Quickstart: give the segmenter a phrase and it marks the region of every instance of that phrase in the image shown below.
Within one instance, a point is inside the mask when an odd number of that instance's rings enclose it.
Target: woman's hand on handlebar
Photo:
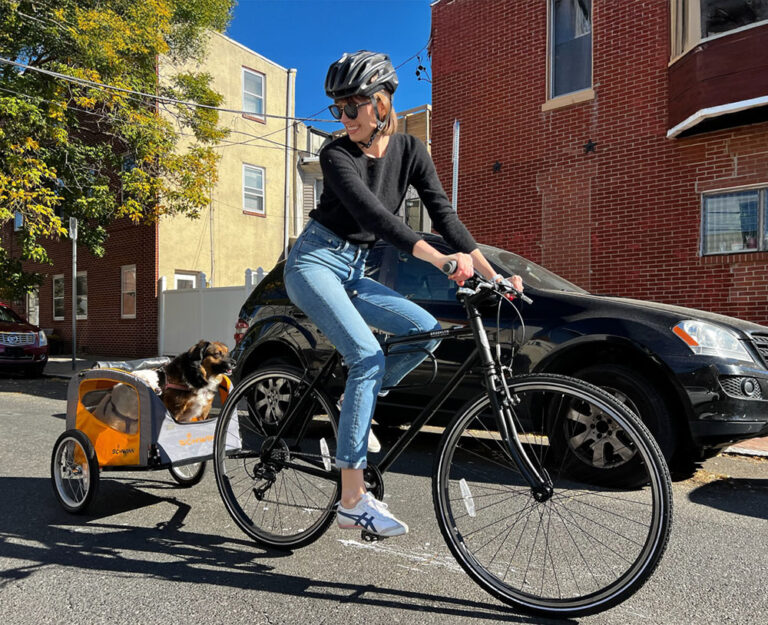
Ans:
[[[514,275],[505,279],[512,284],[512,285],[517,291],[522,292],[523,290],[523,284],[521,276],[517,275]]]
[[[449,279],[456,281],[461,286],[463,286],[464,281],[474,275],[474,265],[472,257],[468,254],[464,253],[454,253],[456,254],[444,255],[441,259],[434,263],[437,268],[442,269],[447,264],[454,260],[456,266],[455,270],[448,275]]]

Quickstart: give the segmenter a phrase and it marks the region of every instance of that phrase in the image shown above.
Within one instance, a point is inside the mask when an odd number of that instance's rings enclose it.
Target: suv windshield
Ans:
[[[17,323],[22,321],[13,311],[7,308],[0,306],[0,321],[8,322]]]
[[[520,275],[525,285],[539,289],[548,290],[587,293],[585,290],[533,262],[508,251],[486,245],[480,244],[478,246],[489,261],[501,269],[500,273],[505,276]]]

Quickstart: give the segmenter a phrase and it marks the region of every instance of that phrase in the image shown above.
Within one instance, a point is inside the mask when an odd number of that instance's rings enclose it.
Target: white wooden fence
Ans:
[[[200,340],[219,341],[227,345],[231,351],[234,346],[234,332],[239,310],[255,285],[259,283],[266,273],[260,266],[256,271],[246,270],[244,284],[240,286],[206,288],[203,286],[189,289],[167,290],[165,277],[160,278],[158,286],[158,313],[159,317],[158,340],[159,354],[173,356],[185,351]],[[206,285],[205,274],[201,274],[197,284]]]

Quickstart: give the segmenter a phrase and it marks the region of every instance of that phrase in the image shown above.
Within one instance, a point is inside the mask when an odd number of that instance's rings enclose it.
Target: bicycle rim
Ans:
[[[583,615],[602,611],[624,600],[641,587],[660,560],[668,541],[671,519],[671,494],[668,470],[653,439],[639,420],[610,396],[591,385],[560,376],[536,375],[514,378],[510,384],[519,439],[536,466],[549,473],[554,494],[544,502],[537,501],[518,470],[498,432],[487,396],[474,401],[451,423],[442,440],[436,462],[433,484],[434,503],[441,530],[454,556],[472,578],[493,595],[523,611],[561,617]],[[606,434],[617,448],[609,451],[633,459],[631,476],[622,464],[620,479],[614,479],[610,463],[597,464],[591,471],[573,472],[573,463],[580,460],[549,446],[548,428],[580,424],[573,411],[587,413],[599,409],[614,429]]]
[[[289,428],[279,440],[275,438],[278,427],[307,385],[299,373],[287,368],[258,372],[241,383],[230,396],[222,409],[217,426],[214,445],[214,463],[217,485],[229,513],[244,532],[263,545],[283,549],[296,548],[310,543],[322,534],[332,519],[333,508],[338,498],[338,483],[330,474],[336,450],[337,413],[334,406],[321,392],[315,391],[303,409],[302,415],[312,414],[303,433],[300,426],[304,419],[294,421],[298,426]],[[266,456],[263,452],[265,444],[273,444],[273,451]]]

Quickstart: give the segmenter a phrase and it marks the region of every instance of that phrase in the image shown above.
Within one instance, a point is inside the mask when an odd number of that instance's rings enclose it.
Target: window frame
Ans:
[[[244,214],[262,217],[266,217],[266,168],[247,163],[243,163],[242,172],[242,210]],[[246,208],[246,189],[255,189],[255,187],[246,187],[246,169],[257,170],[261,172],[262,187],[261,192],[262,207],[261,211],[252,209]],[[258,193],[251,192],[251,195],[258,195]]]
[[[178,284],[179,279],[187,280],[191,280],[193,284],[189,289],[196,289],[198,285],[199,272],[195,272],[187,271],[189,272],[175,270],[174,273],[174,290],[180,290]],[[182,290],[187,290],[186,288]]]
[[[555,45],[554,26],[555,13],[554,6],[555,0],[547,0],[547,39],[546,62],[546,101],[541,110],[548,110],[594,99],[594,2],[590,0],[590,48],[589,85],[580,89],[556,95],[554,94],[555,66],[555,58],[554,49]]]
[[[703,43],[722,37],[767,24],[768,18],[705,37],[701,36],[701,0],[671,0],[670,11],[671,60],[670,65],[687,54],[690,50]]]
[[[136,265],[134,264],[121,266],[120,289],[120,303],[121,319],[137,319],[137,293],[136,270]],[[134,310],[132,314],[125,312],[124,301],[124,295],[132,293],[134,298]],[[134,287],[132,292],[125,289],[125,277],[126,273],[132,271],[133,273]]]
[[[64,303],[65,301],[66,287],[64,283],[64,274],[57,274],[52,276],[52,317],[54,321],[58,321],[65,320],[66,316],[66,311]],[[56,282],[61,279],[62,285],[62,293],[60,297],[56,297]],[[61,300],[62,316],[56,316],[56,300]]]
[[[700,257],[723,256],[737,254],[751,254],[768,252],[768,182],[763,184],[707,191],[702,193],[700,203],[699,253]],[[758,195],[757,205],[758,209],[757,238],[757,247],[753,248],[709,251],[705,251],[705,240],[706,234],[705,230],[706,202],[708,198],[719,196],[742,193],[752,191],[757,191]]]
[[[77,320],[88,320],[88,284],[87,271],[78,271],[76,275],[76,289],[74,306],[74,310]],[[79,289],[80,284],[78,278],[83,277],[85,278],[85,294],[81,296]],[[78,314],[79,304],[82,297],[85,303],[85,315]]]
[[[266,123],[266,75],[263,73],[245,66],[241,66],[241,100],[243,113],[243,117],[257,122]],[[261,94],[257,94],[246,90],[246,74],[251,74],[261,78]],[[246,93],[247,94],[261,100],[262,108],[262,113],[246,111],[245,100]]]

